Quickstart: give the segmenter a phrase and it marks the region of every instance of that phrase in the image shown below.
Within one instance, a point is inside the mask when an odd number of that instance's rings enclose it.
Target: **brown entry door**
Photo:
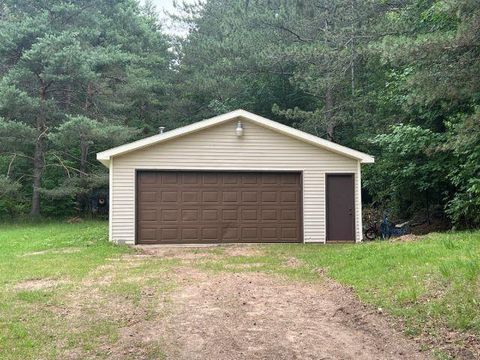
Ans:
[[[197,243],[302,242],[302,214],[301,173],[249,172],[211,172],[189,171],[137,171],[137,244]]]
[[[326,179],[327,201],[327,241],[355,241],[355,215],[354,188],[354,178],[353,174],[328,174]]]

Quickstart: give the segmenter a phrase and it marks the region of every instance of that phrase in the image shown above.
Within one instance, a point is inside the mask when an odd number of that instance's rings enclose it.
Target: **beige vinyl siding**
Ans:
[[[303,184],[304,238],[305,242],[324,242],[326,234],[325,223],[325,173],[354,173],[356,180],[355,192],[356,212],[356,235],[357,241],[361,240],[361,213],[359,161],[323,149],[279,133],[243,119],[244,135],[240,138],[235,135],[236,119],[169,141],[114,157],[113,161],[111,183],[111,240],[133,244],[135,237],[135,169],[206,170],[290,170],[303,172]]]

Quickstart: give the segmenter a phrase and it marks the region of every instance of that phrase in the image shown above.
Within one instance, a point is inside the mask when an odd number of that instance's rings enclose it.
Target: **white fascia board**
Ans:
[[[99,153],[97,153],[97,159],[108,168],[111,157],[123,154],[144,148],[159,143],[170,140],[189,133],[193,133],[230,120],[240,117],[283,134],[348,157],[359,160],[363,163],[373,163],[374,159],[372,156],[329,141],[304,132],[287,126],[243,110],[237,110],[224,114],[176,129],[113,148]]]

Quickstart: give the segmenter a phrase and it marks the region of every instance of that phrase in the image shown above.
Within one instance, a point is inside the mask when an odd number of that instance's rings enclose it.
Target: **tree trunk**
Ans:
[[[351,74],[351,93],[352,97],[354,96],[355,92],[355,30],[354,19],[355,9],[354,2],[355,1],[351,0],[351,36],[350,40],[351,52],[350,62]]]
[[[65,99],[66,97],[65,104],[65,109],[67,113],[69,113],[71,105],[72,98],[71,94],[72,92],[71,85],[67,85],[66,90]]]
[[[83,141],[81,141],[80,148],[81,152],[80,159],[80,168],[79,166],[80,173],[80,177],[84,177],[87,172],[88,149],[88,144]]]
[[[33,188],[31,210],[30,215],[36,217],[40,215],[40,190],[42,183],[42,179],[44,168],[45,137],[46,135],[46,113],[45,109],[46,89],[45,81],[40,80],[40,90],[39,94],[40,98],[40,110],[36,120],[36,125],[37,135],[34,152],[33,163]]]
[[[84,109],[86,113],[87,113],[91,105],[91,100],[94,92],[94,88],[92,83],[89,83],[87,87],[87,91],[84,105]]]
[[[80,183],[82,187],[86,187],[86,178],[88,162],[88,153],[89,147],[88,143],[87,143],[80,134],[80,161],[79,168],[80,172],[79,176],[81,180]],[[92,83],[88,83],[84,106],[84,111],[87,116],[90,108],[93,102],[94,87]],[[82,213],[88,210],[88,196],[82,192],[76,195],[78,211]]]
[[[89,147],[87,143],[82,140],[80,144],[80,148],[81,152],[80,157],[80,164],[79,166],[80,174],[79,174],[81,181],[80,183],[82,187],[86,186],[86,178],[88,161],[88,151]],[[85,193],[81,193],[77,195],[78,210],[82,213],[88,210],[88,197]]]
[[[334,140],[334,130],[335,126],[334,126],[332,118],[333,106],[333,96],[331,87],[329,86],[326,91],[325,98],[325,114],[326,126],[327,138],[330,142]]]

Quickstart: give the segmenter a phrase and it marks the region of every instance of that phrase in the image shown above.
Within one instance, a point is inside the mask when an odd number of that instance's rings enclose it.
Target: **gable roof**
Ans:
[[[344,156],[358,160],[362,163],[374,163],[374,157],[372,156],[315,136],[246,111],[239,109],[228,113],[217,116],[185,126],[160,134],[152,136],[116,147],[102,152],[97,153],[97,159],[103,164],[108,167],[112,157],[124,154],[148,147],[166,141],[174,139],[187,134],[196,132],[237,118],[242,118],[264,127],[299,140]]]

